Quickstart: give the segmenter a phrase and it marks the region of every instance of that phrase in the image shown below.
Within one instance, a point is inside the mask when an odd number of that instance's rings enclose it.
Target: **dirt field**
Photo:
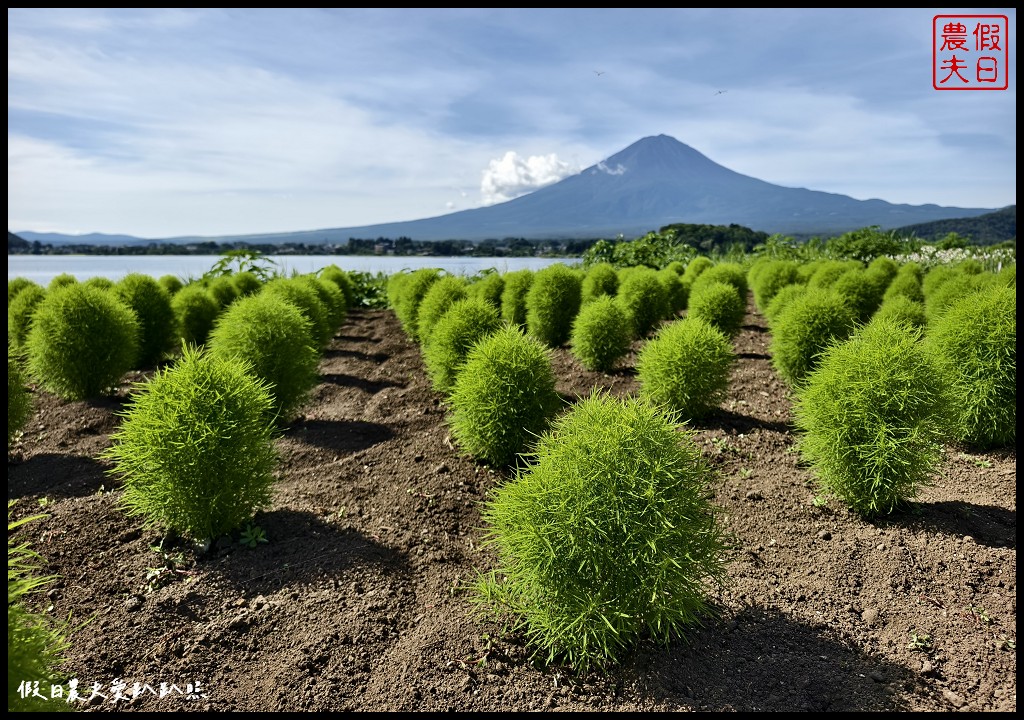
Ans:
[[[321,361],[321,381],[305,411],[278,442],[282,460],[275,501],[255,519],[270,541],[251,549],[230,538],[201,557],[184,544],[155,550],[161,538],[119,508],[119,484],[96,457],[107,445],[130,386],[101,402],[64,402],[42,391],[33,392],[36,412],[9,453],[8,496],[17,500],[15,518],[44,511],[49,517],[18,530],[46,560],[44,571],[61,577],[34,599],[34,607],[90,624],[74,633],[65,672],[86,698],[89,710],[193,711],[1016,711],[1016,458],[1013,450],[979,454],[948,446],[940,473],[912,511],[868,523],[834,502],[816,507],[811,473],[792,450],[791,405],[787,389],[770,364],[767,326],[750,305],[744,328],[734,341],[739,357],[727,399],[715,415],[692,427],[717,474],[712,489],[736,543],[727,556],[729,586],[714,598],[719,614],[666,648],[641,642],[621,666],[577,680],[562,668],[533,665],[522,639],[474,616],[465,586],[494,559],[482,548],[480,503],[504,476],[461,456],[450,440],[442,397],[431,389],[419,352],[388,309],[352,312]],[[569,401],[599,385],[618,395],[636,392],[633,346],[621,369],[607,375],[585,371],[564,347],[552,353],[559,390]]]

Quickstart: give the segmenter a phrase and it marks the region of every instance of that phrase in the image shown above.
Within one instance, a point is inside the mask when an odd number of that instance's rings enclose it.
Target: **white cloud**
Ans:
[[[603,160],[596,164],[598,169],[610,175],[621,175],[626,172],[626,168],[618,163],[614,169],[607,166]]]
[[[513,151],[508,151],[502,158],[491,160],[488,167],[483,173],[481,186],[482,204],[486,206],[513,199],[537,189],[554,183],[570,175],[580,171],[568,162],[559,159],[556,153],[540,156],[531,156],[524,158]]]

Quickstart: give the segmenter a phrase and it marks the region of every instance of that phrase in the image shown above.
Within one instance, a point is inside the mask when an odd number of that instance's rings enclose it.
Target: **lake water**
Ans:
[[[8,280],[23,277],[45,287],[57,275],[68,273],[83,281],[98,275],[116,281],[130,273],[143,273],[158,278],[164,275],[174,275],[185,281],[198,278],[210,269],[222,258],[218,255],[170,255],[148,256],[94,255],[8,255]],[[316,256],[294,255],[264,256],[273,261],[279,271],[287,275],[312,273],[333,264],[347,271],[392,274],[406,269],[411,270],[426,267],[436,267],[454,274],[471,276],[490,267],[501,273],[522,269],[537,270],[559,262],[572,265],[581,261],[577,258],[542,258],[534,257],[512,258],[489,257],[354,256],[338,255]]]

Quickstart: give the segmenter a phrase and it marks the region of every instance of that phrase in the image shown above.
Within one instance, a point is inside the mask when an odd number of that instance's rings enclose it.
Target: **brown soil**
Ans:
[[[868,523],[835,502],[814,505],[813,473],[794,454],[790,396],[769,362],[769,333],[752,306],[735,344],[739,356],[727,399],[713,417],[692,427],[717,473],[712,488],[737,545],[727,554],[729,587],[713,596],[719,613],[666,648],[641,641],[620,666],[578,679],[560,668],[534,664],[522,640],[474,614],[466,586],[494,560],[482,547],[480,501],[507,476],[462,456],[451,444],[442,397],[431,390],[418,347],[402,332],[391,310],[353,312],[321,360],[321,381],[303,415],[278,442],[282,459],[275,501],[255,519],[270,541],[251,550],[236,538],[219,542],[204,556],[180,542],[154,550],[162,538],[120,509],[118,484],[97,456],[107,445],[130,386],[100,402],[65,402],[37,389],[35,414],[9,452],[9,499],[17,499],[15,518],[43,511],[50,517],[17,530],[45,559],[44,571],[61,576],[32,602],[55,617],[92,622],[73,633],[65,672],[88,697],[95,682],[103,695],[82,706],[95,711],[114,709],[113,683],[141,684],[141,697],[116,703],[122,710],[309,711],[1016,711],[1016,569],[1015,450],[975,453],[950,445],[935,481],[910,511]],[[567,399],[588,394],[596,385],[620,396],[638,390],[632,366],[638,344],[619,372],[588,373],[563,347],[553,353],[560,391]],[[160,683],[200,685],[198,698],[153,696]]]

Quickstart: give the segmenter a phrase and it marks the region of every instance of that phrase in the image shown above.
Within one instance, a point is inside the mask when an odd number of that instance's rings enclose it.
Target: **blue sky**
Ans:
[[[8,226],[11,231],[120,233],[152,238],[284,232],[422,219],[508,200],[594,165],[645,136],[668,134],[734,171],[777,184],[900,203],[995,208],[1016,203],[1016,16],[1014,9],[889,9],[8,9]],[[936,91],[932,86],[932,20],[934,15],[1001,14],[1009,17],[1009,89],[1002,91]]]

